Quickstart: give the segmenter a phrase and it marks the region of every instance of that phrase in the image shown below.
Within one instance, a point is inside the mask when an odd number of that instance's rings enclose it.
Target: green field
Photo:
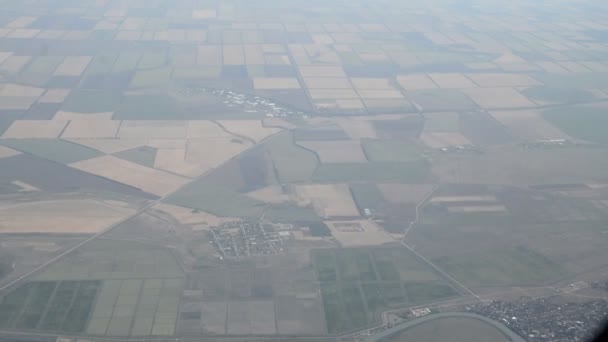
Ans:
[[[314,210],[314,209],[306,207],[304,208],[293,205],[287,204],[270,204],[264,213],[264,218],[269,220],[273,222],[282,222],[289,223],[297,221],[304,221],[308,222],[313,221],[319,221],[320,219]]]
[[[302,182],[310,180],[314,173],[318,163],[316,155],[312,152],[295,145],[292,134],[285,132],[273,136],[264,143],[264,147],[268,150],[274,163],[277,174],[281,183]]]
[[[42,282],[29,282],[7,294],[0,300],[0,327],[7,329],[56,331],[75,333],[85,332],[91,310],[94,304],[97,292],[102,282],[97,281],[44,281]]]
[[[154,167],[155,158],[156,158],[157,149],[152,147],[147,146],[144,146],[120,152],[113,154],[117,157],[145,166],[150,167]]]
[[[315,171],[313,177],[313,181],[324,182],[342,182],[365,181],[394,181],[406,183],[421,183],[429,180],[430,174],[429,175],[430,165],[426,160],[419,159],[419,160],[408,162],[385,162],[363,163],[329,163],[321,164]]]
[[[1,139],[0,144],[22,152],[31,154],[35,156],[63,164],[67,164],[83,160],[94,158],[102,155],[102,153],[96,150],[64,140],[58,139]]]
[[[596,72],[592,73],[588,72],[589,73],[544,73],[536,74],[534,77],[543,83],[548,87],[559,88],[570,88],[587,89],[598,88],[602,89],[608,87],[608,73],[604,73]]]
[[[543,112],[543,117],[548,121],[556,126],[564,132],[572,137],[598,143],[604,144],[608,144],[608,135],[605,128],[608,127],[608,115],[606,115],[606,108],[586,106],[580,106],[578,107],[564,107],[548,109]]]
[[[508,249],[496,249],[484,252],[473,252],[436,258],[432,261],[457,280],[468,286],[507,286],[542,285],[548,281],[556,279],[566,274],[562,267],[541,254],[523,247]]]
[[[383,203],[384,202],[384,198],[378,186],[374,183],[354,183],[350,185],[350,189],[356,204],[361,213],[365,208],[369,208],[371,210],[378,210]]]
[[[87,113],[108,112],[115,111],[122,99],[120,92],[109,90],[73,89],[63,106],[61,110],[73,112]]]
[[[332,333],[344,332],[367,326],[376,322],[378,314],[392,306],[400,305],[414,305],[439,300],[457,295],[456,291],[402,247],[392,248],[353,248],[313,250],[312,255],[315,272],[320,283],[328,331]]]
[[[366,156],[370,162],[408,162],[417,161],[423,158],[421,148],[415,144],[403,141],[385,140],[376,140],[366,139],[362,141],[362,146]]]
[[[163,86],[169,83],[172,71],[172,68],[168,67],[155,69],[147,70],[143,70],[137,71],[135,75],[130,84],[130,88],[158,87]]]

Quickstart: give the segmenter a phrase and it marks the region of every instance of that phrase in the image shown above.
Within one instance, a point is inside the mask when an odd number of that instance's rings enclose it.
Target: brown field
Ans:
[[[168,194],[188,182],[188,179],[133,163],[116,157],[109,155],[69,164],[71,167],[100,176],[122,183],[133,186],[147,192],[160,196]]]
[[[359,95],[355,91],[354,89],[309,89],[310,96],[313,100],[326,99],[358,99]]]
[[[401,75],[397,76],[397,81],[402,88],[406,90],[434,89],[438,88],[438,85],[430,78],[424,74],[413,74],[411,75]]]
[[[353,199],[349,188],[347,184],[313,184],[309,185],[296,185],[296,191],[297,195],[302,201],[302,203],[308,203],[312,204],[319,216],[327,218],[334,217],[358,217],[360,214]]]
[[[491,115],[502,124],[507,127],[512,134],[520,139],[528,141],[558,139],[570,139],[570,137],[551,124],[544,120],[539,112],[534,110],[521,110],[519,111],[492,111]]]
[[[74,143],[89,147],[104,153],[110,154],[119,152],[143,146],[147,144],[147,141],[143,139],[65,139]]]
[[[191,138],[222,138],[228,136],[228,135],[219,125],[212,121],[204,120],[198,121],[189,121],[187,125],[187,135],[184,137]]]
[[[281,130],[277,128],[267,127],[263,126],[262,121],[252,120],[223,120],[218,122],[230,132],[238,136],[244,136],[251,139],[257,143],[258,143],[270,136],[280,131]]]
[[[362,120],[340,118],[334,120],[349,136],[352,139],[358,140],[359,139],[369,138],[372,139],[377,138],[377,134],[373,125],[371,122]]]
[[[433,191],[435,186],[431,184],[410,184],[388,183],[377,184],[384,197],[387,201],[397,203],[419,203],[429,196]]]
[[[449,147],[452,146],[471,145],[471,143],[465,136],[458,132],[422,132],[421,139],[423,143],[432,148],[436,148],[436,149]]]
[[[451,88],[455,89],[472,88],[477,88],[478,86],[468,78],[462,74],[456,73],[432,73],[428,75],[440,88]]]
[[[375,223],[367,220],[357,220],[355,221],[325,221],[326,224],[330,229],[334,238],[344,247],[364,246],[381,245],[387,243],[395,242],[394,238]]]
[[[0,97],[29,97],[38,98],[44,93],[45,89],[36,87],[19,85],[17,84],[5,84],[0,90]]]
[[[259,77],[253,79],[254,89],[259,90],[268,90],[291,89],[300,89],[299,81],[295,78],[269,78]]]
[[[298,142],[299,145],[314,151],[320,158],[321,162],[326,163],[367,162],[367,160],[361,146],[360,141],[354,140],[341,140],[339,141],[302,141]]]
[[[349,78],[343,78],[333,77],[335,78],[327,77],[312,77],[308,78],[304,78],[304,82],[309,89],[352,89],[352,86],[348,79]]]
[[[117,135],[119,138],[130,139],[178,139],[186,137],[188,129],[188,123],[185,121],[159,120],[161,121],[147,120],[142,120],[136,121],[128,120],[124,120]]]
[[[21,154],[21,152],[17,151],[7,147],[0,145],[0,158],[5,158],[10,157]]]
[[[63,61],[54,71],[54,76],[80,76],[85,70],[89,64],[93,57],[85,56],[67,56]]]
[[[48,89],[38,100],[38,102],[43,103],[63,103],[72,90],[69,89]]]
[[[118,203],[89,199],[80,199],[76,200],[60,200],[29,202],[14,204],[0,204],[0,233],[63,233],[86,234],[99,232],[133,214],[136,210],[125,203],[118,205]]]
[[[288,202],[291,200],[289,195],[283,193],[280,186],[269,186],[247,193],[247,196],[267,203],[276,203],[276,204]]]
[[[157,203],[152,209],[164,212],[175,218],[176,220],[185,225],[194,225],[196,229],[206,229],[212,226],[217,226],[225,222],[230,222],[237,221],[240,219],[219,217],[203,212],[193,212],[193,209],[168,204],[162,203]]]
[[[468,95],[471,99],[481,107],[485,109],[516,108],[525,107],[534,107],[535,104],[516,90],[512,88],[479,88],[477,89],[466,89],[462,91]]]
[[[81,119],[79,120],[71,120],[61,136],[63,138],[71,139],[84,138],[115,138],[121,121],[113,121],[94,119],[89,120],[85,119]]]
[[[489,73],[485,74],[466,74],[466,76],[476,83],[481,87],[506,87],[529,86],[541,85],[542,83],[529,76],[525,74],[496,74]]]
[[[12,124],[4,133],[2,137],[5,138],[57,138],[68,123],[67,121],[43,120],[15,120]]]

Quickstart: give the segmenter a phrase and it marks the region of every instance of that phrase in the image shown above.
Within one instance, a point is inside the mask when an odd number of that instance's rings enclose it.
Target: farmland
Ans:
[[[0,339],[44,340],[62,336],[60,342],[105,339],[199,339],[335,341],[372,339],[421,315],[457,311],[497,301],[541,301],[601,303],[608,278],[608,149],[606,103],[608,99],[607,4],[589,0],[563,1],[550,5],[521,0],[504,3],[500,15],[491,1],[453,1],[287,1],[155,0],[91,1],[3,1],[0,24]],[[432,340],[433,330],[450,337],[500,339],[502,335],[483,323],[459,316],[425,322],[403,331],[403,338]],[[572,321],[556,320],[550,330],[568,329]],[[540,329],[528,321],[526,336]]]

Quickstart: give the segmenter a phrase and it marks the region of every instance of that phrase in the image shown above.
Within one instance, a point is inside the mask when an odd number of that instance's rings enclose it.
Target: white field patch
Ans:
[[[476,83],[481,87],[508,87],[529,86],[533,86],[542,85],[542,83],[538,81],[526,74],[492,73],[481,73],[477,74],[467,74],[465,75]]]
[[[54,71],[54,76],[80,76],[85,70],[93,58],[89,56],[67,56],[63,61]]]
[[[277,78],[263,77],[258,77],[253,79],[254,89],[259,90],[269,90],[292,89],[300,89],[300,85],[297,78],[281,78],[275,77]]]
[[[45,89],[36,87],[19,85],[17,84],[5,84],[0,90],[0,97],[29,97],[38,98],[44,93]]]
[[[20,188],[19,192],[32,192],[41,191],[41,190],[29,184],[22,181],[17,180],[10,182],[13,184],[20,187],[21,189]]]
[[[430,78],[424,74],[414,74],[410,75],[401,75],[397,76],[397,81],[401,87],[405,90],[412,90],[433,89],[437,89],[439,86]]]
[[[360,214],[351,194],[350,190],[347,184],[311,184],[309,185],[296,185],[296,193],[301,203],[306,204],[308,203],[312,205],[319,216],[324,218],[339,217],[359,217]]]
[[[352,119],[348,118],[339,118],[334,120],[349,136],[352,139],[358,140],[368,138],[373,139],[377,138],[377,133],[374,127],[372,122],[363,120]]]
[[[0,70],[5,72],[12,73],[17,73],[31,60],[32,56],[11,56],[4,60],[0,66]]]
[[[11,125],[4,133],[1,137],[6,138],[14,138],[18,139],[33,138],[57,138],[61,133],[67,124],[67,121],[43,120],[16,120]]]
[[[0,97],[0,110],[27,110],[33,105],[36,100],[36,97]]]
[[[21,154],[21,152],[17,151],[7,147],[0,145],[0,159],[2,158],[6,158],[14,156]]]
[[[101,119],[81,119],[77,120],[70,120],[61,137],[67,139],[90,138],[101,139],[106,138],[115,138],[120,125],[120,121],[113,121]]]
[[[354,140],[337,140],[335,141],[302,141],[298,142],[298,145],[314,151],[323,163],[338,163],[359,162],[364,163],[368,161],[362,149],[360,141]]]
[[[505,88],[488,88],[466,89],[462,91],[481,107],[485,109],[503,109],[510,108],[533,107],[537,105],[531,101],[526,97],[517,91],[516,89],[504,87]]]
[[[226,222],[237,222],[241,219],[234,218],[219,217],[208,213],[197,211],[199,212],[193,212],[192,208],[187,208],[163,203],[155,204],[152,209],[160,211],[170,215],[182,224],[187,225],[191,225],[195,229],[207,229],[211,227],[218,226]]]
[[[472,145],[471,143],[465,136],[458,132],[423,132],[421,136],[422,142],[431,148],[437,149],[444,148],[454,146]]]
[[[458,73],[432,73],[428,75],[440,88],[457,89],[474,88],[478,87],[475,83],[462,74]]]
[[[66,99],[72,90],[68,89],[62,89],[56,88],[58,89],[48,89],[38,100],[39,103],[63,103]]]
[[[367,246],[376,246],[388,243],[395,242],[394,238],[375,223],[367,220],[359,220],[355,221],[324,221],[331,231],[334,238],[344,247]]]
[[[176,190],[183,185],[187,183],[189,179],[127,161],[116,157],[109,155],[69,164],[71,167],[100,176],[141,189],[143,191],[154,194],[159,196],[163,196]]]
[[[0,204],[0,233],[53,233],[76,234],[90,234],[99,232],[133,214],[136,210],[125,204],[120,206],[106,201],[87,199],[80,199],[76,200],[54,200],[22,203]]]
[[[188,126],[188,121],[166,120],[123,120],[117,136],[122,139],[182,139],[187,136]]]
[[[244,136],[258,143],[270,136],[280,131],[280,129],[271,127],[265,127],[260,120],[223,120],[218,122],[230,132],[238,136]]]
[[[304,78],[304,82],[307,88],[312,89],[352,89],[352,86],[348,79],[349,78],[327,77],[312,77],[308,78]]]
[[[545,120],[539,112],[535,110],[521,110],[517,111],[492,111],[490,114],[498,121],[509,129],[512,134],[520,139],[529,141],[557,139],[571,139],[569,136]]]
[[[281,203],[290,202],[291,199],[289,195],[283,193],[280,186],[269,186],[247,193],[246,196],[259,200],[266,203],[280,204]]]
[[[139,139],[94,139],[86,138],[84,139],[65,139],[71,142],[92,148],[99,151],[107,154],[111,154],[135,148],[144,146],[147,144],[147,140]]]
[[[27,16],[20,16],[15,19],[7,24],[6,25],[7,28],[23,28],[28,26],[32,23],[37,19],[37,17]]]

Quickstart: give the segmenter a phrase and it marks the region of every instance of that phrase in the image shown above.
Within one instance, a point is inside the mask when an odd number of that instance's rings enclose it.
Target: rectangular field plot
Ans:
[[[4,329],[39,330],[61,331],[68,333],[80,333],[84,332],[100,286],[102,282],[96,281],[65,281],[61,282],[45,281],[27,283],[7,294],[0,301],[0,326]]]
[[[392,248],[354,248],[313,250],[312,257],[317,278],[320,282],[328,332],[337,333],[349,331],[374,324],[377,314],[395,305],[404,304],[414,305],[455,296],[458,294],[450,285],[415,257],[402,247]]]

